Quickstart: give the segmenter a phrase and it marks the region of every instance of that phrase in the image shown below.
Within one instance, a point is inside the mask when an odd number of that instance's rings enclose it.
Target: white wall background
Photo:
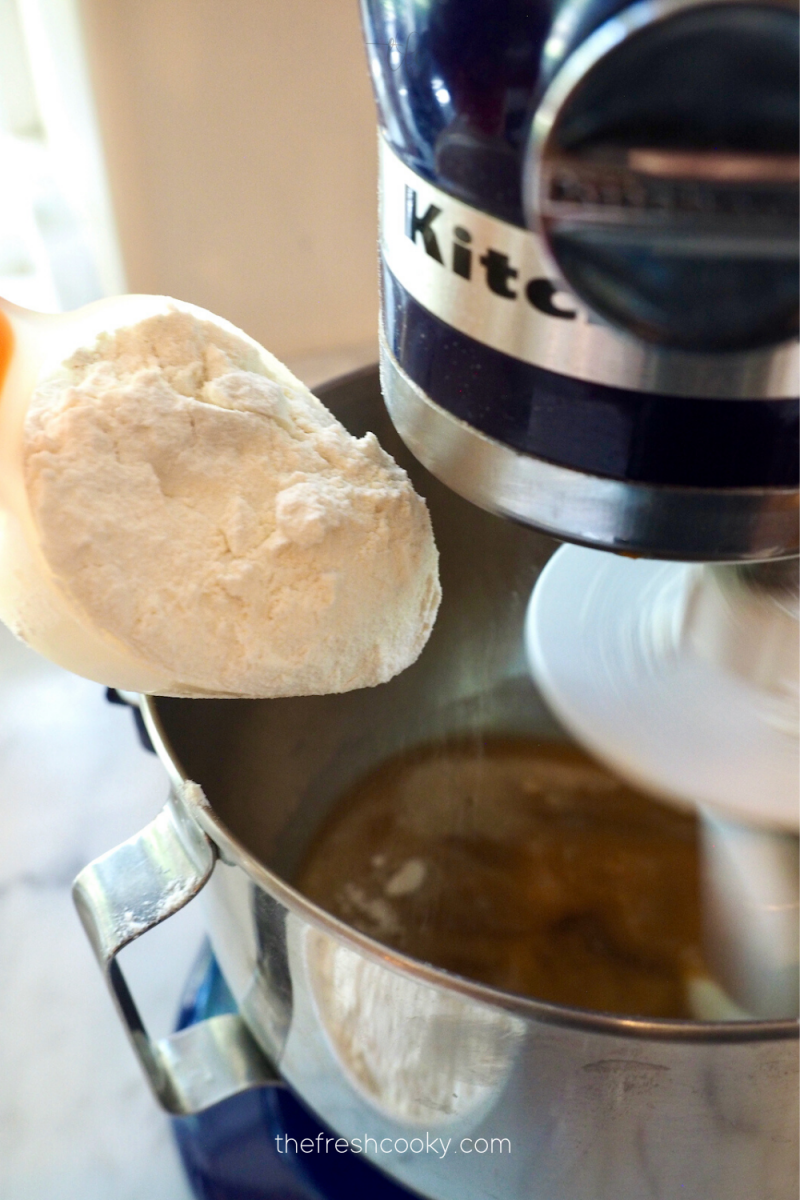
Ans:
[[[79,7],[128,290],[169,294],[203,305],[240,325],[280,357],[293,360],[345,348],[373,347],[377,322],[375,118],[355,0],[80,0]]]

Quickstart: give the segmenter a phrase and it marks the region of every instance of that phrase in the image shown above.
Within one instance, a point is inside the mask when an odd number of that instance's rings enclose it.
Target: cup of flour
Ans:
[[[12,350],[0,397],[0,615],[18,636],[49,658],[77,673],[125,690],[184,696],[282,696],[340,692],[384,682],[415,661],[428,637],[439,605],[438,558],[426,504],[372,434],[355,439],[279,361],[230,323],[194,306],[161,297],[120,297],[68,315],[45,316],[3,305],[2,320]]]

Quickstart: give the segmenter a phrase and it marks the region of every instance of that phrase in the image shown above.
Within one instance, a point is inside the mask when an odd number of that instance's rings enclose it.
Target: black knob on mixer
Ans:
[[[543,235],[561,273],[578,295],[605,319],[647,341],[693,351],[741,350],[782,342],[798,331],[798,15],[780,0],[761,5],[732,1],[699,6],[686,0],[639,0],[584,35],[595,4],[568,4],[558,17],[544,51],[552,77],[534,120],[525,169],[526,217]]]

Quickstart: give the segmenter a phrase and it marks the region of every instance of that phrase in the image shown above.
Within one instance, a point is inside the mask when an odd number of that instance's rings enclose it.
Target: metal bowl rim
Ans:
[[[188,812],[216,846],[224,863],[242,868],[252,882],[279,900],[286,908],[368,958],[401,975],[537,1022],[574,1028],[584,1032],[643,1040],[697,1043],[733,1043],[798,1039],[800,1022],[792,1019],[718,1022],[619,1016],[545,1002],[508,992],[458,976],[394,950],[356,930],[319,907],[253,856],[225,825],[203,794],[202,803],[185,793],[183,785],[190,782],[170,744],[157,709],[158,696],[141,696],[141,710],[147,731],[176,791],[181,795]]]

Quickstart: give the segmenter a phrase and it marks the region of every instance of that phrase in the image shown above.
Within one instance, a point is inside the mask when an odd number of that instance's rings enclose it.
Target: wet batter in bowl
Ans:
[[[639,794],[575,747],[508,738],[456,740],[419,748],[387,761],[341,800],[312,843],[295,883],[307,896],[354,927],[407,954],[478,981],[543,1000],[603,1011],[658,1017],[687,1017],[686,979],[705,972],[701,961],[698,839],[695,817]]]

